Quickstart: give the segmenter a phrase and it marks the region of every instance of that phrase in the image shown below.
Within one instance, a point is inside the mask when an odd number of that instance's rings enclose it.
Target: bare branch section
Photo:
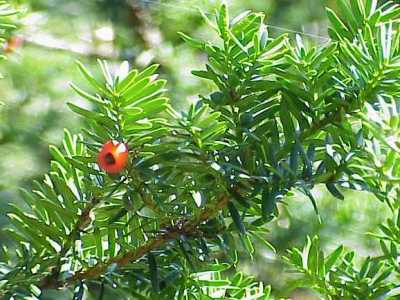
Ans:
[[[102,47],[95,47],[92,43],[86,42],[74,42],[72,43],[56,37],[46,33],[35,33],[23,37],[25,42],[32,45],[50,50],[54,50],[77,54],[77,55],[90,57],[107,59],[114,60],[119,58],[119,54],[114,47],[112,47],[109,45]]]

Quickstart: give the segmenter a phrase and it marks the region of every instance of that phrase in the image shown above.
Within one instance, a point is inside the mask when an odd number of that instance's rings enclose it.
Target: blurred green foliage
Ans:
[[[24,38],[24,45],[8,54],[8,61],[1,63],[0,72],[6,76],[0,83],[0,100],[5,103],[0,108],[0,162],[1,212],[6,210],[6,203],[19,201],[17,187],[28,186],[48,169],[48,144],[60,144],[64,126],[74,132],[81,126],[80,121],[67,108],[66,101],[80,101],[67,83],[72,81],[85,88],[74,62],[77,58],[90,67],[95,64],[98,56],[116,63],[127,59],[133,66],[142,67],[154,62],[161,64],[162,77],[168,79],[170,95],[176,108],[187,106],[197,95],[212,90],[213,86],[191,75],[190,71],[202,65],[206,58],[183,43],[176,32],[181,31],[199,37],[209,38],[211,34],[197,12],[197,6],[207,13],[212,13],[221,1],[175,0],[171,1],[143,0],[89,0],[85,1],[45,0],[13,1],[21,10],[18,29],[11,34]],[[362,233],[375,230],[376,226],[387,217],[387,209],[383,204],[362,193],[353,193],[345,202],[331,201],[331,196],[326,196],[319,204],[322,222],[319,222],[309,201],[298,194],[288,197],[280,208],[283,214],[271,225],[269,241],[276,247],[278,254],[289,247],[302,245],[307,235],[320,234],[321,244],[332,250],[338,243],[344,243],[365,256],[375,252],[378,246]],[[312,43],[323,43],[326,36],[326,21],[324,6],[335,7],[335,0],[272,0],[268,1],[252,0],[227,1],[233,15],[247,9],[265,12],[271,32],[275,35],[282,33],[282,28],[307,33],[304,37]],[[272,252],[258,254],[255,261],[249,261],[243,264],[243,269],[249,269],[267,284],[272,284],[274,294],[287,298],[291,280],[295,278],[283,274],[283,265]],[[293,299],[312,299],[308,293],[297,291],[292,294]],[[0,218],[1,225],[5,226],[5,220]],[[4,237],[0,234],[0,241],[4,242]],[[321,188],[320,193],[326,194]]]

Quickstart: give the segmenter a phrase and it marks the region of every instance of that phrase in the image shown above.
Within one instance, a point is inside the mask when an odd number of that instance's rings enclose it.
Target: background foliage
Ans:
[[[176,3],[113,1],[28,1],[15,3],[27,11],[21,15],[19,29],[11,33],[25,38],[23,47],[10,54],[8,61],[2,63],[2,71],[7,77],[0,82],[1,99],[6,105],[2,107],[1,150],[3,159],[0,166],[3,173],[1,198],[21,205],[21,198],[16,191],[17,186],[30,187],[32,181],[48,170],[48,143],[60,145],[64,126],[77,133],[83,120],[75,116],[67,109],[66,102],[84,104],[67,84],[71,80],[87,91],[91,86],[83,80],[74,64],[75,59],[81,60],[97,77],[101,74],[95,64],[98,56],[108,59],[112,69],[121,59],[127,59],[135,66],[142,68],[152,63],[160,63],[161,77],[168,80],[168,96],[173,100],[174,107],[179,110],[188,106],[187,101],[193,102],[199,94],[206,95],[214,89],[212,85],[191,75],[192,69],[202,69],[206,59],[201,51],[188,47],[175,32],[182,31],[191,36],[215,40],[209,26],[203,22],[197,11],[191,8],[197,5],[210,14],[220,3],[208,1],[185,2],[185,9],[178,9]],[[270,248],[254,253],[256,262],[244,259],[241,268],[249,274],[257,274],[257,279],[272,285],[273,295],[277,297],[291,297],[295,299],[312,299],[312,292],[299,290],[292,291],[290,287],[300,278],[281,271],[285,268],[279,257],[286,249],[294,246],[302,247],[307,236],[319,235],[321,245],[330,252],[342,243],[364,257],[390,253],[392,247],[390,241],[396,240],[391,230],[382,229],[388,243],[380,243],[363,234],[369,232],[380,234],[375,228],[387,218],[391,218],[390,209],[384,204],[373,199],[372,195],[361,192],[345,192],[346,201],[339,202],[323,187],[317,187],[317,191],[319,218],[315,214],[312,205],[307,197],[296,193],[286,197],[283,205],[279,206],[280,216],[269,226],[268,241],[276,247],[278,257]],[[337,11],[336,1],[317,1],[269,1],[265,3],[258,1],[235,1],[229,6],[232,17],[247,8],[268,13],[266,23],[327,37],[327,21],[322,8],[327,4]],[[304,44],[313,43],[323,44],[326,40],[318,37],[304,36]],[[347,35],[355,35],[357,24],[350,24]],[[280,29],[271,27],[270,31],[274,37],[283,33]],[[385,127],[377,117],[377,124],[368,124],[372,134],[374,126]],[[355,70],[347,70],[349,76],[361,76],[365,74],[350,74]],[[371,144],[371,157],[376,151]],[[1,235],[3,243],[7,243],[6,237]],[[359,87],[353,82],[353,88],[357,91]],[[365,61],[365,65],[370,65],[372,61]],[[355,53],[346,58],[350,61]],[[343,52],[349,50],[343,45]],[[1,211],[10,210],[4,206]],[[306,245],[312,248],[310,240]],[[389,224],[388,229],[396,228]],[[377,108],[371,107],[369,113]]]

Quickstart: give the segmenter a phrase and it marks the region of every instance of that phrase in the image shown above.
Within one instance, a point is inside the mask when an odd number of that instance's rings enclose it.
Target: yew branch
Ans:
[[[115,264],[119,267],[122,267],[128,264],[136,261],[141,258],[146,254],[161,247],[167,242],[176,238],[181,234],[193,234],[200,224],[212,218],[219,213],[222,209],[226,207],[229,201],[230,197],[224,194],[212,205],[206,208],[199,214],[188,220],[176,223],[176,225],[165,230],[161,230],[161,232],[148,242],[137,248],[136,249],[112,258],[105,262],[99,263],[92,267],[77,273],[65,282],[60,282],[55,274],[51,274],[43,279],[40,285],[42,289],[66,287],[80,281],[97,278],[104,274],[108,267]]]

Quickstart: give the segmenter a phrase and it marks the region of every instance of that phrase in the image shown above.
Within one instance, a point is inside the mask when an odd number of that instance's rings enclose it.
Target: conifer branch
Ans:
[[[106,262],[100,263],[86,270],[76,273],[75,275],[65,282],[59,281],[58,274],[52,273],[43,279],[39,285],[40,289],[58,288],[68,286],[80,281],[97,278],[103,274],[104,274],[108,267],[115,264],[119,267],[122,267],[139,259],[148,253],[159,248],[169,241],[175,239],[181,234],[190,234],[194,233],[199,225],[213,217],[226,207],[230,198],[228,195],[221,195],[215,204],[205,209],[198,215],[191,219],[178,221],[175,226],[170,227],[145,244],[132,251],[110,259]]]

